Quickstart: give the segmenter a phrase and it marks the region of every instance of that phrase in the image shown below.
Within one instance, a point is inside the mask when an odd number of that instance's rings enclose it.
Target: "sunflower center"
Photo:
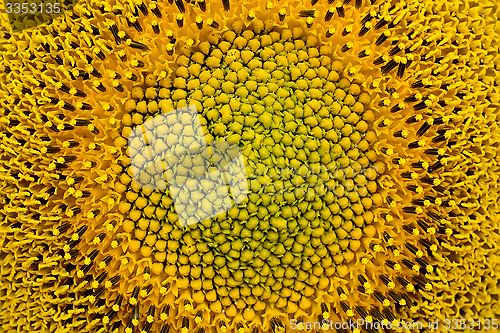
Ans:
[[[246,199],[225,213],[184,228],[179,225],[169,190],[150,190],[142,188],[135,183],[129,166],[121,177],[127,201],[121,207],[131,218],[123,227],[134,235],[129,248],[153,259],[156,270],[186,278],[193,290],[195,302],[209,301],[213,308],[225,308],[228,315],[236,314],[236,309],[250,308],[263,312],[267,301],[292,312],[300,308],[307,309],[316,293],[329,288],[333,274],[344,276],[348,273],[346,265],[353,260],[361,244],[360,240],[373,219],[372,206],[381,202],[376,183],[377,172],[373,166],[377,156],[369,144],[377,139],[373,132],[368,131],[374,113],[364,107],[370,103],[369,95],[345,76],[343,64],[335,59],[330,48],[322,44],[313,36],[304,36],[301,29],[290,30],[226,32],[220,40],[213,38],[199,44],[194,52],[177,57],[178,66],[171,76],[158,81],[150,77],[143,88],[136,88],[132,93],[134,98],[126,103],[127,114],[123,118],[125,139],[133,128],[156,116],[189,105],[197,107],[207,143],[224,141],[239,145],[244,157],[250,193]]]

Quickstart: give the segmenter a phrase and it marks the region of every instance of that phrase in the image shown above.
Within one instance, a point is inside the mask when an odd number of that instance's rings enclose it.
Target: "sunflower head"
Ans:
[[[293,2],[180,0],[161,2],[136,0],[112,3],[94,1],[60,5],[66,12],[57,17],[26,13],[9,27],[8,15],[2,13],[0,47],[0,203],[0,248],[1,274],[0,331],[159,332],[285,332],[295,328],[314,329],[310,323],[358,321],[396,326],[401,322],[428,322],[429,318],[441,320],[455,314],[480,321],[500,315],[497,283],[499,275],[493,263],[498,259],[498,128],[500,95],[498,87],[498,6],[489,2],[399,1],[329,1]],[[357,333],[362,327],[347,328]],[[230,165],[239,172],[227,172]]]

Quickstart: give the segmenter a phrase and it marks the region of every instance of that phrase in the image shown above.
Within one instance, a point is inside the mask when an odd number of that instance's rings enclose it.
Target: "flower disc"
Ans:
[[[495,2],[441,1],[314,0],[308,1],[111,1],[61,3],[64,14],[44,24],[28,15],[11,28],[6,4],[1,6],[0,37],[0,300],[0,332],[288,332],[296,329],[315,330],[326,319],[331,331],[351,332],[383,330],[405,324],[408,331],[446,331],[445,326],[435,330],[428,321],[458,318],[475,319],[473,329],[488,329],[500,315],[499,290],[499,176],[499,7]],[[203,198],[194,192],[178,194],[172,187],[147,187],[157,177],[168,179],[161,160],[135,175],[132,163],[146,163],[155,157],[138,152],[142,149],[155,153],[165,150],[161,140],[132,140],[135,131],[154,123],[157,137],[171,130],[190,145],[196,140],[193,126],[165,128],[159,119],[188,106],[196,109],[205,140],[211,146],[231,144],[240,149],[246,172],[247,197],[229,210],[183,227],[174,201],[201,200],[199,216],[209,214],[229,187]],[[204,174],[190,158],[183,158],[175,170],[184,182],[190,172]],[[208,188],[210,183],[190,181],[185,186]],[[362,319],[366,326],[344,325]]]

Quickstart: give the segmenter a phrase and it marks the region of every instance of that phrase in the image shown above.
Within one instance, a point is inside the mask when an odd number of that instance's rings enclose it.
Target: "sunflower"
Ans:
[[[500,90],[499,5],[490,1],[431,1],[327,0],[295,1],[173,0],[88,1],[59,3],[62,14],[12,16],[13,2],[5,1],[0,28],[0,173],[0,332],[281,332],[328,329],[343,332],[376,331],[390,327],[425,332],[468,328],[494,330],[500,317],[499,150]],[[160,138],[167,130],[161,116],[187,107],[196,109],[207,145],[224,142],[239,146],[245,165],[247,196],[227,211],[185,227],[173,202],[189,200],[170,188],[145,186],[165,176],[161,162],[137,176],[131,158],[149,159],[131,133],[141,127],[152,152],[162,151],[164,142],[148,140],[153,134]],[[185,177],[195,165],[185,158],[177,171]],[[214,193],[200,207],[207,213],[220,198]],[[173,127],[173,131],[193,143],[188,130]],[[154,122],[154,134],[146,127]]]

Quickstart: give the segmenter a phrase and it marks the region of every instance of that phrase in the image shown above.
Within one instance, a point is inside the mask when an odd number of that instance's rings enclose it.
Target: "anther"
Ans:
[[[172,44],[167,44],[165,48],[166,48],[167,54],[171,56],[172,54],[173,56],[174,49],[174,45]]]
[[[363,58],[368,56],[372,54],[374,52],[370,49],[366,49],[368,50],[363,50],[358,53],[358,57]]]
[[[394,241],[395,240],[391,237],[390,236],[386,231],[384,231],[383,236],[385,243],[386,241],[388,245],[393,245]]]
[[[183,0],[175,0],[175,3],[181,13],[185,13],[186,11]]]
[[[110,282],[110,284],[109,288],[116,285],[120,280],[121,278],[122,277],[118,275],[116,276],[111,277],[108,281]]]
[[[409,206],[407,207],[403,207],[403,212],[413,214],[419,214],[423,212],[422,208],[417,206],[418,207],[413,206]]]
[[[426,103],[428,101],[420,101],[418,104],[414,105],[414,109],[418,111],[419,110],[420,110],[424,109],[428,107]]]
[[[96,300],[97,302],[97,300],[103,293],[105,289],[104,286],[101,286],[95,290],[92,294],[95,298]]]
[[[415,275],[411,277],[413,281],[419,289],[424,290],[430,291],[432,289],[432,285],[430,283],[425,281],[425,280],[418,276]]]
[[[375,290],[373,294],[374,294],[375,298],[377,298],[377,300],[381,302],[383,306],[388,306],[390,305],[390,301],[381,293],[379,291]]]
[[[330,7],[327,11],[327,14],[326,12],[324,20],[326,21],[330,21],[334,14],[335,9],[334,7]]]
[[[99,263],[99,268],[103,269],[108,266],[112,259],[112,257],[111,256],[107,256],[104,260]]]
[[[379,277],[384,284],[390,289],[392,289],[394,288],[394,284],[387,276],[382,274],[383,275],[379,275]]]
[[[146,321],[151,324],[152,322],[153,324],[155,313],[155,308],[152,304],[149,308],[146,318]]]
[[[139,310],[139,306],[137,305],[133,307],[132,315],[130,321],[130,323],[133,325],[131,326],[137,327],[139,323],[139,316],[140,318]]]
[[[442,221],[442,218],[434,212],[430,211],[429,212],[428,210],[427,215],[430,217],[435,221],[439,223],[440,222]]]
[[[408,135],[408,134],[407,130],[398,130],[400,131],[396,131],[393,135],[394,137],[398,137],[406,139]]]
[[[144,325],[144,326],[140,333],[148,333],[150,332],[152,327],[152,323],[148,322],[147,321]]]
[[[162,16],[161,12],[158,7],[157,3],[153,2],[150,5],[150,9],[157,18],[162,18]]]
[[[413,199],[411,202],[413,205],[420,206],[428,207],[430,204],[430,202],[426,202],[426,200],[420,199]]]
[[[398,64],[397,63],[395,60],[390,60],[388,63],[383,66],[382,66],[381,70],[382,74],[386,74],[388,73],[396,67],[397,67]]]
[[[354,315],[353,311],[350,308],[348,304],[343,301],[342,302],[341,300],[340,305],[345,314],[350,317]]]
[[[400,269],[400,265],[395,262],[390,260],[386,260],[385,263],[385,265],[396,271],[399,271]]]
[[[384,56],[382,56],[378,57],[378,58],[374,60],[373,64],[377,66],[383,64],[385,61],[386,63],[386,60]]]
[[[353,28],[353,25],[351,24],[346,26],[345,26],[342,32],[342,36],[345,36],[352,32]]]
[[[129,304],[132,306],[136,306],[138,300],[139,292],[139,288],[137,285],[133,290],[131,296],[129,300]]]
[[[406,67],[407,69],[407,64],[403,62],[401,62],[400,64],[399,62],[397,76],[400,78],[402,78],[404,74]],[[405,59],[404,57],[403,59]]]
[[[141,68],[145,67],[145,63],[141,60],[137,60],[135,59],[131,61],[130,60],[130,64],[134,67]]]
[[[204,0],[196,0],[198,1],[198,5],[203,12],[205,12],[207,8],[206,7],[206,1]]]
[[[161,333],[168,333],[170,329],[170,324],[164,324],[161,329],[160,332]]]
[[[299,16],[302,17],[316,17],[317,13],[317,11],[315,10],[301,10],[303,11],[299,11]]]
[[[356,306],[355,309],[358,314],[364,319],[366,320],[367,316],[368,318],[368,313],[362,308],[360,306]]]
[[[410,306],[408,307],[413,307],[415,304],[411,299],[407,293],[408,292],[401,292],[400,294],[403,299],[405,303],[405,305]],[[412,287],[404,287],[410,292],[408,289],[408,288],[412,290],[411,292],[415,291],[414,290],[414,286],[410,284],[408,285]]]
[[[347,298],[347,296],[344,291],[342,287],[338,286],[340,287],[337,287],[337,292],[341,300],[346,300]]]
[[[429,273],[432,273],[434,271],[434,267],[424,260],[425,259],[420,258],[416,258],[417,263],[424,269]],[[433,251],[430,249],[429,249],[429,250]]]
[[[136,81],[138,79],[137,75],[131,72],[126,72],[125,74],[125,78],[126,78],[132,81]]]
[[[256,14],[254,10],[252,9],[250,10],[249,11],[247,16],[247,20],[251,21],[252,20],[256,17]]]
[[[444,167],[441,161],[436,161],[431,167],[430,165],[427,171],[430,173],[434,171],[443,167]],[[441,185],[439,192],[442,193],[446,192],[446,191]]]
[[[219,23],[212,19],[208,19],[206,20],[207,24],[208,25],[215,29],[219,28],[220,27]]]
[[[368,14],[366,14],[363,18],[360,23],[363,25],[367,22],[371,21],[376,15],[376,13],[373,9],[372,11],[368,12]]]
[[[383,314],[384,314],[388,321],[392,322],[397,319],[396,318],[392,311],[388,308],[384,308],[383,310]]]
[[[93,84],[96,89],[102,92],[105,92],[106,90],[106,89],[102,84],[102,83],[98,81],[94,81],[94,84]]]
[[[372,25],[370,22],[368,22],[364,24],[360,30],[358,34],[359,37],[361,37],[363,36],[371,29]]]
[[[152,28],[155,34],[159,34],[160,32],[159,26],[157,21],[155,19],[153,22],[152,20],[151,26],[152,24]]]
[[[412,192],[419,194],[423,192],[423,188],[421,186],[413,185],[414,184],[410,184],[406,186],[407,189]]]
[[[89,104],[84,102],[78,102],[77,105],[78,108],[82,110],[91,110],[93,109],[92,105]]]
[[[306,20],[306,26],[309,28],[311,28],[314,22],[314,18],[310,17],[307,17]]]
[[[60,226],[56,229],[57,231],[57,235],[59,235],[66,232],[67,231],[68,231],[71,225],[70,223],[64,223],[64,224]]]
[[[378,46],[385,42],[390,35],[390,32],[388,31],[386,31],[380,35],[377,39],[375,43],[376,46]]]
[[[150,283],[149,285],[143,288],[140,292],[140,296],[144,298],[146,298],[149,294],[153,287],[152,283],[151,285]]]
[[[131,46],[130,47],[142,50],[147,50],[150,48],[144,44],[141,43],[130,39],[127,39],[127,45]],[[125,58],[125,60],[122,59],[122,61],[126,61],[126,56],[124,56]]]
[[[282,21],[285,19],[286,13],[286,7],[285,9],[284,7],[280,9],[278,13],[279,17],[279,20]]]
[[[418,249],[413,245],[409,243],[405,243],[405,246],[410,252],[418,257],[422,257],[423,255],[422,251]]]
[[[408,144],[409,149],[413,149],[421,147],[426,143],[422,140],[417,140],[419,141],[414,141]],[[421,165],[420,167],[416,167],[418,168],[422,168]],[[423,162],[418,162],[421,163]]]
[[[323,302],[321,304],[321,311],[324,318],[328,319],[330,319],[326,317],[329,317],[330,313],[330,312],[327,305]]]
[[[388,293],[391,298],[398,304],[402,306],[406,305],[406,301],[397,293],[391,290]]]
[[[345,17],[345,13],[343,5],[340,1],[338,3],[337,1],[336,7],[338,15],[343,18]]]
[[[381,19],[376,23],[375,28],[377,30],[381,28],[386,24],[389,22],[384,18]]]
[[[341,51],[345,53],[346,52],[352,48],[353,47],[353,43],[352,42],[348,42],[342,46]]]
[[[170,311],[170,305],[165,305],[162,310],[160,315],[160,319],[165,320],[168,318]]]
[[[102,283],[103,280],[107,278],[108,274],[105,272],[102,273],[95,279],[95,282],[99,283],[98,284],[98,285]]]
[[[400,111],[404,108],[405,108],[405,104],[402,102],[399,103],[391,108],[390,112],[392,113]]]

